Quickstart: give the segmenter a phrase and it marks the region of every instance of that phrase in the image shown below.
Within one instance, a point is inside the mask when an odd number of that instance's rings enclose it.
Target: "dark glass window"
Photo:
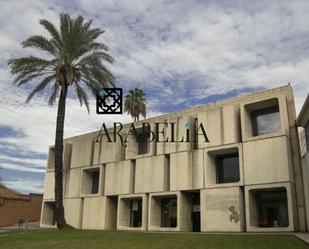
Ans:
[[[98,193],[99,187],[99,171],[96,171],[92,172],[92,189],[91,193],[94,194]]]
[[[176,227],[177,225],[177,198],[175,197],[170,197],[166,198],[162,198],[161,201],[161,227]]]
[[[216,165],[217,179],[217,183],[226,183],[237,182],[240,180],[239,169],[239,158],[238,153],[234,153],[236,154],[232,154],[216,156]]]
[[[131,200],[131,208],[130,225],[132,227],[141,227],[142,225],[142,199],[133,199],[135,200]]]
[[[145,154],[149,153],[149,141],[150,133],[149,129],[142,129],[142,128],[137,130],[137,134],[138,150],[138,154]]]
[[[252,128],[253,136],[263,135],[280,131],[281,127],[280,120],[279,106],[273,106],[275,107],[271,107],[253,111],[251,113]]]
[[[287,227],[289,224],[288,220],[288,216],[287,197],[285,189],[280,189],[278,190],[260,190],[255,192],[255,195],[257,208],[258,226],[261,227]]]

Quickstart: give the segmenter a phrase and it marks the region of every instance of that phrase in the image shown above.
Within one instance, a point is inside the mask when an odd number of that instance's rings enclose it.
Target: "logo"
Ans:
[[[123,93],[122,88],[102,88],[96,98],[96,108],[97,114],[122,114],[122,95]]]
[[[141,127],[135,127],[134,123],[131,124],[128,130],[124,133],[122,123],[118,122],[114,122],[113,129],[109,130],[103,121],[100,131],[96,136],[96,142],[102,141],[102,137],[106,136],[107,142],[113,143],[117,142],[117,136],[120,141],[123,147],[127,147],[128,137],[131,136],[135,137],[135,140],[138,142],[142,139],[143,135],[147,134],[147,142],[166,143],[189,143],[194,142],[195,144],[198,140],[198,136],[202,136],[205,143],[209,142],[209,140],[205,130],[204,126],[201,122],[198,127],[191,128],[190,124],[187,122],[185,125],[185,130],[184,134],[180,134],[176,127],[177,127],[177,123],[173,122],[155,122],[153,128],[148,122],[143,122]],[[181,139],[179,136],[176,141],[177,134],[181,135]],[[142,130],[141,134],[137,131],[140,129]],[[170,133],[166,132],[169,127]]]

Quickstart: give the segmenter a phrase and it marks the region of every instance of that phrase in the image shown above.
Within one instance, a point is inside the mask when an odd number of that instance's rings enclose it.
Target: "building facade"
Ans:
[[[282,87],[234,98],[156,117],[135,123],[138,140],[133,136],[128,136],[127,148],[123,146],[119,138],[116,142],[109,142],[107,136],[100,136],[99,131],[64,140],[64,196],[65,216],[68,223],[74,227],[85,229],[106,229],[162,231],[243,232],[306,231],[306,212],[301,162],[293,91],[290,86]],[[53,213],[54,209],[54,150],[51,145],[49,152],[41,217],[41,227],[54,227]],[[163,130],[161,141],[169,137],[169,142],[148,142],[151,132]],[[208,140],[194,132],[200,128],[200,123],[204,126]],[[120,132],[125,138],[131,128],[131,124],[126,124]],[[151,129],[142,129],[142,122],[149,122]],[[192,138],[190,142],[186,142],[187,135]],[[157,130],[156,123],[162,123]],[[170,142],[181,141],[183,136],[185,142]]]
[[[302,168],[304,185],[305,199],[305,200],[307,204],[309,203],[309,95],[308,95],[302,108],[298,116],[297,122],[300,128],[299,136],[300,138],[301,155],[302,159]],[[309,232],[309,215],[307,215],[307,229]],[[306,213],[309,214],[309,205],[308,205],[306,207]]]
[[[4,186],[0,186],[0,227],[9,226],[16,224],[18,220],[23,220],[23,222],[27,222],[39,221],[40,219],[43,195],[41,194],[34,194],[30,193],[29,195],[22,194],[14,190],[8,188]]]

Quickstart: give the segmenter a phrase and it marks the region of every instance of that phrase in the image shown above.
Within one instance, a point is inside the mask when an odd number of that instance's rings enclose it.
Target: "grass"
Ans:
[[[292,235],[244,235],[236,234],[227,235],[205,234],[160,233],[154,233],[101,231],[69,230],[61,231],[40,229],[42,230],[33,230],[26,232],[12,232],[0,234],[0,249],[16,249],[20,248],[27,249],[83,249],[137,249],[213,249],[289,249],[309,249],[309,246],[294,236]]]

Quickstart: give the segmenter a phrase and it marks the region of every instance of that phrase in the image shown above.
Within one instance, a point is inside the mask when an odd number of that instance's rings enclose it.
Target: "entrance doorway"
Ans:
[[[132,199],[130,202],[131,210],[130,223],[130,227],[141,227],[142,225],[142,198],[138,199]]]
[[[192,225],[192,231],[195,232],[200,232],[201,230],[201,224],[200,219],[201,221],[200,212],[200,194],[199,192],[195,192],[190,194],[191,195],[192,211],[191,217]]]

